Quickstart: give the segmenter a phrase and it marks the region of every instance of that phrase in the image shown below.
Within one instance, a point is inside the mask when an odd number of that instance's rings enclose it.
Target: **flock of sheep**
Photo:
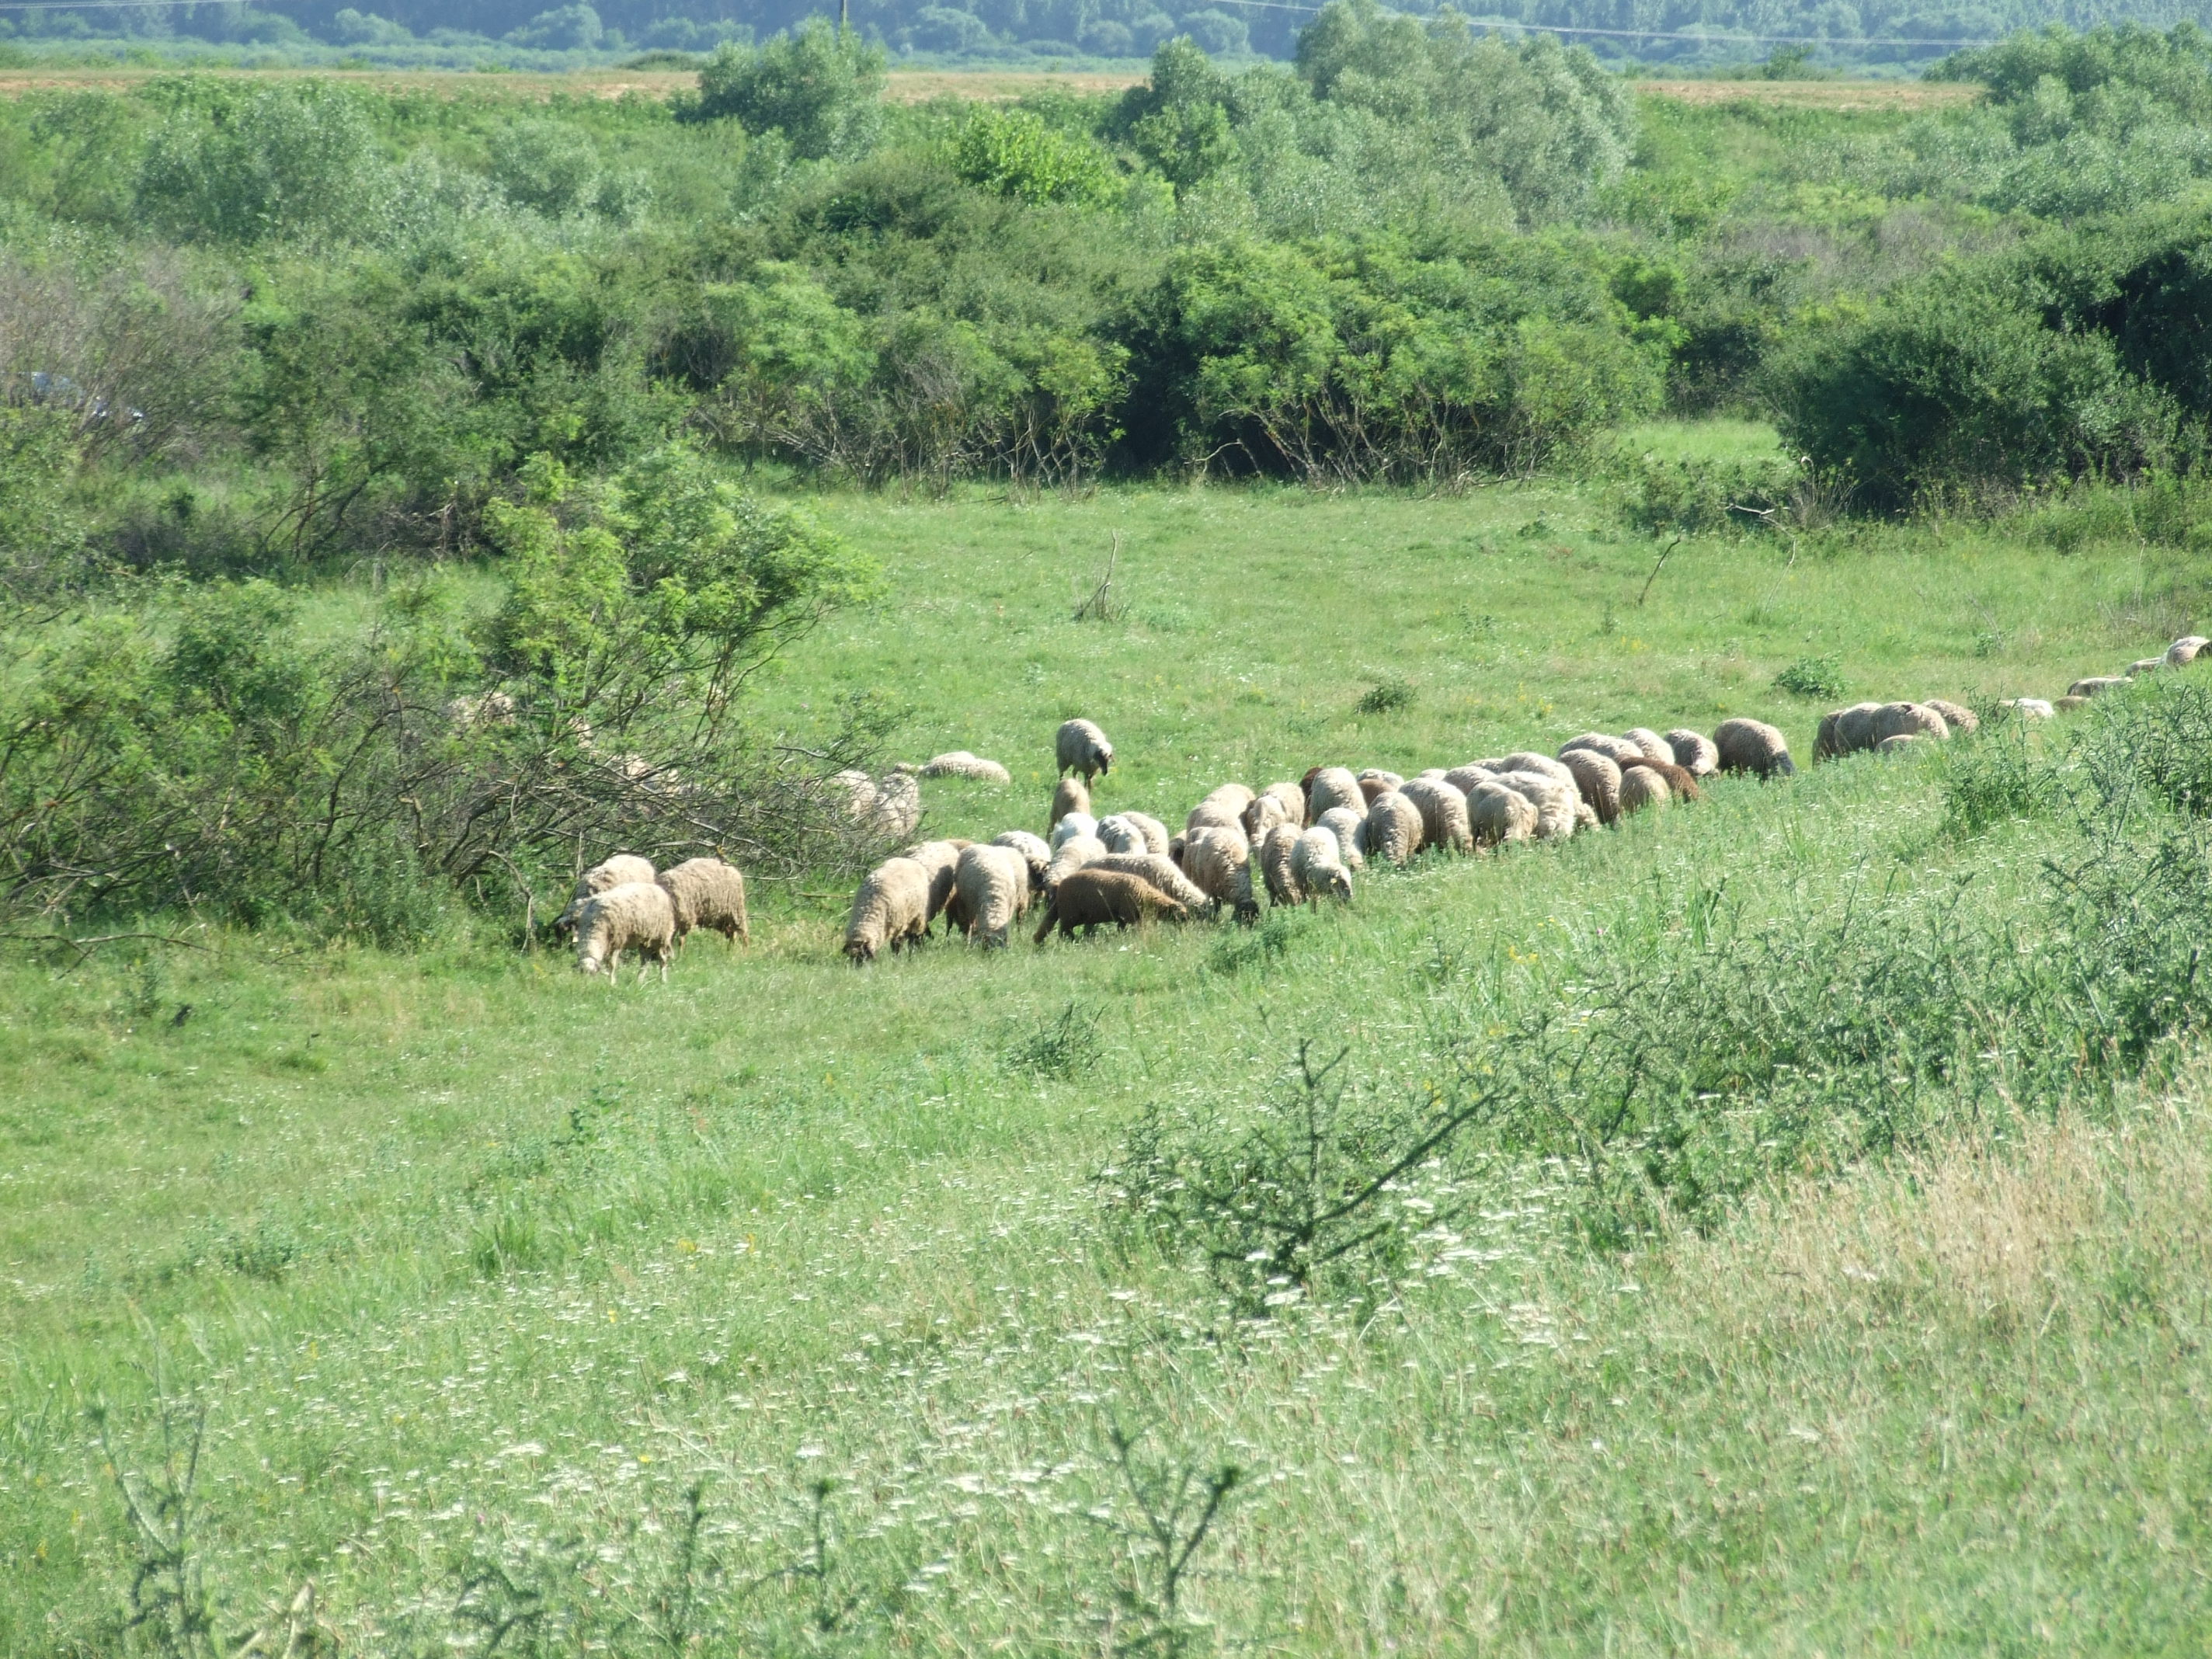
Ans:
[[[1014,924],[1042,903],[1035,939],[1205,913],[1249,920],[1258,910],[1255,884],[1279,906],[1352,897],[1353,874],[1371,860],[1401,866],[1425,848],[1464,853],[1514,840],[1554,840],[1698,793],[1698,778],[1725,770],[1784,776],[1795,769],[1781,732],[1760,721],[1727,720],[1709,738],[1692,731],[1588,733],[1571,740],[1554,757],[1524,751],[1406,778],[1388,770],[1321,767],[1256,790],[1238,782],[1219,786],[1188,812],[1179,834],[1141,811],[1092,816],[1091,787],[1113,765],[1114,746],[1092,721],[1069,720],[1056,734],[1059,780],[1048,817],[1048,836],[1011,829],[985,844],[960,840],[927,841],[881,864],[863,880],[848,920],[843,951],[856,964],[921,943],[938,920],[990,947],[1007,945]]]
[[[1189,810],[1179,834],[1141,811],[1092,816],[1091,786],[1111,769],[1115,750],[1097,725],[1079,718],[1062,724],[1055,738],[1059,775],[1044,836],[1011,829],[985,844],[958,839],[927,840],[879,864],[860,884],[847,925],[842,951],[856,965],[922,942],[938,921],[988,947],[1006,945],[1015,923],[1042,904],[1035,940],[1202,914],[1250,920],[1258,909],[1254,872],[1273,905],[1351,899],[1353,876],[1371,860],[1401,866],[1427,848],[1462,854],[1516,840],[1554,840],[1699,794],[1699,780],[1722,772],[1786,777],[1796,769],[1781,732],[1758,720],[1729,719],[1709,737],[1688,729],[1577,736],[1551,757],[1525,750],[1407,778],[1386,770],[1321,767],[1260,789],[1224,783]],[[558,925],[574,928],[581,971],[617,973],[623,952],[638,956],[641,978],[698,927],[749,940],[743,874],[720,860],[697,858],[659,873],[645,858],[621,854],[584,872]],[[1863,750],[1892,752],[1978,726],[1973,711],[1932,697],[1920,702],[1863,702],[1826,714],[1817,728],[1816,762]],[[921,816],[917,776],[958,776],[1006,784],[1006,769],[961,750],[872,780],[855,771],[831,781],[850,797],[854,821],[893,840],[914,831]],[[2192,635],[2119,675],[2081,679],[2057,700],[2017,697],[1994,705],[1999,714],[2048,720],[2136,675],[2191,663],[2212,641]]]

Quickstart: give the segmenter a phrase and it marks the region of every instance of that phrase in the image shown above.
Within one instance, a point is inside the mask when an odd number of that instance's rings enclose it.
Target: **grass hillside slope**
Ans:
[[[997,755],[1013,786],[928,785],[933,828],[1042,827],[1050,730],[1067,713],[1099,718],[1121,748],[1100,799],[1175,816],[1215,781],[1295,775],[1316,761],[1418,768],[1622,726],[1776,718],[1803,763],[1787,784],[1719,780],[1701,800],[1568,842],[1364,876],[1352,906],[985,954],[945,943],[857,973],[836,955],[843,893],[763,890],[749,951],[695,939],[665,987],[587,983],[564,958],[458,933],[413,956],[215,931],[11,957],[0,975],[0,1651],[346,1652],[1298,1652],[2192,1650],[2212,1626],[2198,1556],[2208,1503],[2204,1114],[2190,1040],[2208,1012],[2188,944],[2212,921],[2202,811],[2208,696],[2192,669],[2131,690],[2046,732],[1812,768],[1811,721],[1848,696],[2048,693],[2162,646],[2197,574],[2110,546],[2059,560],[1990,530],[1678,544],[1621,536],[1591,493],[1529,485],[1442,499],[1163,489],[1030,506],[833,497],[823,515],[884,558],[890,591],[798,647],[767,699],[787,714],[865,690],[910,704],[900,744]],[[1370,1186],[1362,1207],[1283,1252],[1285,1216]],[[1107,622],[1071,620],[1121,535]],[[1774,689],[1790,666],[1838,682],[1832,700]],[[1443,1115],[1458,1132],[1369,1183]]]

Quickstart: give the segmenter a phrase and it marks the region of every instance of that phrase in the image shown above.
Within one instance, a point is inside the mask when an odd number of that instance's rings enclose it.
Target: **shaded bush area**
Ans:
[[[595,497],[580,495],[550,458],[532,464],[526,500],[496,505],[489,522],[514,574],[510,593],[494,616],[472,624],[434,579],[399,587],[356,638],[318,644],[291,595],[264,580],[210,586],[47,630],[11,664],[0,707],[0,878],[8,902],[61,914],[179,909],[257,922],[289,917],[391,944],[419,937],[453,895],[556,911],[580,848],[632,848],[664,858],[720,850],[764,872],[853,863],[872,847],[827,775],[869,757],[881,726],[857,707],[821,752],[780,750],[743,726],[736,714],[746,679],[830,608],[866,592],[869,568],[800,514],[760,508],[680,448],[651,454]]]

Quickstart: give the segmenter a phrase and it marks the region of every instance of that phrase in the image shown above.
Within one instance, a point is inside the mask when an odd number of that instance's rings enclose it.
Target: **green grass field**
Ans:
[[[665,987],[583,983],[565,960],[467,939],[411,958],[239,935],[9,957],[0,987],[0,1653],[158,1651],[166,1614],[125,1629],[134,1570],[189,1557],[215,1599],[222,1652],[258,1632],[264,1652],[1581,1652],[2200,1651],[2210,1631],[2206,1116],[2199,1078],[2097,1107],[1933,1124],[1888,1161],[1783,1169],[1705,1233],[1663,1226],[1626,1254],[1588,1246],[1573,1160],[1521,1156],[1509,1124],[1415,1181],[1474,1200],[1382,1277],[1241,1322],[1204,1270],[1115,1218],[1131,1128],[1146,1111],[1253,1113],[1280,1101],[1301,1040],[1335,1053],[1361,1098],[1423,1097],[1486,1031],[1582,1000],[1596,963],[1680,960],[1706,923],[1813,933],[1860,908],[1902,933],[1948,904],[1997,921],[2031,915],[2045,860],[2074,847],[2062,814],[1954,834],[1936,757],[1807,769],[1786,787],[1724,780],[1699,803],[1554,846],[1376,876],[1348,910],[981,954],[945,945],[857,974],[836,954],[842,892],[764,891],[750,951],[695,941]],[[1830,657],[1851,696],[2048,695],[2158,648],[2200,613],[2202,564],[2115,545],[2063,556],[1977,529],[1681,544],[1638,603],[1662,544],[1621,533],[1599,488],[1531,483],[1437,499],[1267,490],[1109,490],[1085,501],[829,497],[817,510],[884,562],[890,592],[797,648],[763,697],[794,731],[854,692],[908,708],[900,753],[967,747],[1010,764],[1012,788],[930,785],[930,824],[946,834],[1042,826],[1053,726],[1088,713],[1121,749],[1100,801],[1179,817],[1205,787],[1338,763],[1416,769],[1608,728],[1775,719],[1808,763],[1820,703],[1772,689],[1788,664]],[[205,1441],[179,1555],[133,1540],[115,1486],[161,1491],[163,1398],[173,1429],[204,1410]],[[1197,1513],[1163,1494],[1238,1472],[1184,1577],[1165,1571]],[[1115,621],[1072,621],[1119,533]],[[1361,714],[1365,692],[1401,679],[1413,696],[1398,713]]]

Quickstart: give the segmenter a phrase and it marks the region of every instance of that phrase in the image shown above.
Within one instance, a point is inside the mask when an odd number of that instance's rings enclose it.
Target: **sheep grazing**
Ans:
[[[1884,736],[1875,745],[1875,753],[1893,755],[1923,746],[1929,739],[1929,734],[1917,732],[1898,732]]]
[[[1130,821],[1127,814],[1115,814],[1097,820],[1096,836],[1114,854],[1146,851],[1147,848],[1146,838],[1139,828]]]
[[[896,841],[912,836],[919,826],[922,808],[919,781],[909,767],[901,764],[875,785],[876,793],[868,817],[872,830],[887,839]]]
[[[1088,720],[1078,718],[1065,721],[1058,730],[1055,744],[1059,774],[1080,773],[1086,787],[1096,775],[1109,773],[1114,754],[1113,746],[1098,726]]]
[[[832,799],[842,801],[851,821],[856,823],[866,823],[872,818],[878,793],[875,781],[865,771],[848,769],[834,775],[825,781],[825,790]]]
[[[1601,754],[1619,765],[1623,761],[1644,757],[1644,751],[1639,745],[1626,738],[1604,733],[1589,732],[1571,739],[1561,746],[1560,754],[1562,757],[1571,750],[1584,750]]]
[[[592,897],[623,884],[653,884],[656,878],[655,866],[643,856],[617,854],[581,873],[575,881],[570,902],[554,921],[556,931],[575,927],[583,906]]]
[[[921,766],[920,775],[929,778],[952,777],[1001,786],[1009,785],[1012,780],[1008,769],[997,762],[980,757],[966,750],[956,750],[933,757]]]
[[[1957,702],[1940,698],[1922,699],[1922,707],[1931,710],[1942,717],[1953,734],[1972,733],[1979,729],[1980,719],[1973,711]]]
[[[1098,827],[1097,821],[1085,814],[1071,813],[1054,823],[1048,838],[1050,846],[1056,849],[1072,839],[1079,837],[1096,837]]]
[[[1865,701],[1844,709],[1835,710],[1821,717],[1816,733],[1814,758],[1816,764],[1825,760],[1834,759],[1870,746],[1870,725],[1873,715],[1882,705]]]
[[[1622,769],[1612,758],[1592,749],[1575,749],[1563,751],[1562,761],[1573,775],[1579,797],[1591,810],[1595,823],[1608,825],[1619,817],[1621,809]]]
[[[1109,848],[1095,836],[1079,835],[1058,843],[1043,879],[1043,888],[1048,893],[1071,873],[1109,855]]]
[[[1221,786],[1208,793],[1186,817],[1186,835],[1205,828],[1232,829],[1244,835],[1243,814],[1255,799],[1255,793],[1245,786],[1234,783]]]
[[[1057,824],[1071,814],[1090,816],[1091,803],[1089,789],[1082,779],[1064,776],[1056,785],[1049,810],[1048,826]]]
[[[2032,697],[2023,697],[2002,700],[1994,706],[1996,714],[2001,718],[2008,717],[2039,720],[2053,719],[2057,712],[2050,701]]]
[[[1304,902],[1304,890],[1297,880],[1293,868],[1294,851],[1302,830],[1280,821],[1273,825],[1258,848],[1257,855],[1271,905],[1296,907]]]
[[[1421,849],[1425,826],[1419,806],[1395,789],[1379,794],[1370,805],[1364,824],[1364,853],[1394,866],[1405,865]]]
[[[694,929],[703,928],[721,933],[731,944],[750,942],[743,875],[737,868],[718,859],[701,857],[684,861],[659,874],[656,882],[669,894],[675,915],[675,939],[680,945]]]
[[[1423,845],[1444,848],[1457,854],[1472,853],[1474,845],[1464,793],[1442,779],[1417,778],[1407,781],[1398,793],[1414,805],[1423,819]]]
[[[2069,714],[2087,707],[2092,699],[2088,695],[2070,693],[2052,701],[2052,706],[2056,714]]]
[[[2170,666],[2185,666],[2191,663],[2212,643],[2203,636],[2187,635],[2175,641],[2167,649],[2164,659]]]
[[[1170,836],[1164,824],[1158,819],[1141,812],[1125,811],[1121,816],[1142,834],[1144,843],[1143,851],[1164,857],[1169,851]]]
[[[1533,837],[1537,829],[1538,811],[1531,799],[1500,781],[1479,784],[1468,797],[1471,830],[1478,845],[1488,846]]]
[[[1083,874],[1096,871],[1113,872],[1141,878],[1193,913],[1209,903],[1207,894],[1196,887],[1176,865],[1166,856],[1139,852],[1111,854],[1085,866]]]
[[[2096,696],[2104,691],[2128,683],[2124,676],[2100,676],[2080,679],[2069,685],[2067,696],[2070,697],[2089,698]]]
[[[1470,763],[1449,769],[1443,775],[1443,781],[1464,795],[1470,792],[1476,783],[1494,781],[1497,773],[1492,768],[1479,763]]]
[[[1285,781],[1266,786],[1243,813],[1248,834],[1255,842],[1273,825],[1282,823],[1302,830],[1308,822],[1307,800],[1300,785]]]
[[[1348,805],[1336,805],[1319,814],[1316,822],[1317,828],[1331,832],[1338,841],[1340,859],[1347,869],[1357,871],[1364,866],[1364,837],[1361,834],[1366,814]]]
[[[931,878],[929,870],[911,858],[894,857],[877,866],[861,883],[850,913],[842,952],[858,966],[875,960],[880,954],[912,947],[924,938],[928,925]]]
[[[1874,744],[1878,748],[1890,737],[1899,735],[1923,736],[1936,740],[1947,740],[1950,735],[1948,726],[1941,714],[1925,706],[1907,702],[1897,702],[1881,706],[1871,717],[1869,728]]]
[[[640,957],[639,981],[642,982],[649,965],[657,961],[665,983],[676,931],[676,909],[668,892],[654,882],[627,882],[606,889],[584,902],[576,921],[579,971],[587,974],[606,971],[611,987],[618,981],[621,957],[625,951],[635,951]]]
[[[1622,769],[1625,783],[1626,775],[1631,771],[1647,770],[1656,774],[1668,784],[1670,799],[1694,800],[1701,797],[1701,789],[1695,777],[1685,769],[1669,762],[1647,759],[1642,763],[1632,762]]]
[[[1530,751],[1516,751],[1494,763],[1485,763],[1494,773],[1526,772],[1547,776],[1571,789],[1575,786],[1574,775],[1564,762],[1555,757]],[[1630,759],[1643,752],[1631,746]]]
[[[1571,837],[1577,825],[1577,808],[1583,804],[1570,773],[1565,780],[1549,773],[1513,769],[1498,773],[1496,782],[1527,798],[1537,813],[1535,836],[1544,840],[1562,840]]]
[[[1324,813],[1336,808],[1351,808],[1364,815],[1369,802],[1354,774],[1341,767],[1323,767],[1307,773],[1304,781],[1308,821],[1317,824]]]
[[[1186,838],[1182,863],[1184,873],[1214,906],[1229,908],[1239,921],[1248,921],[1257,915],[1257,905],[1252,892],[1249,844],[1238,830],[1216,828],[1197,830]]]
[[[1624,739],[1636,745],[1647,758],[1670,765],[1676,764],[1671,744],[1658,733],[1645,728],[1632,728],[1622,735]]]
[[[975,846],[963,852],[956,873],[955,898],[960,925],[971,937],[980,937],[986,950],[1006,946],[1012,925],[1029,908],[1030,894],[1028,862],[1014,849],[993,846]]]
[[[1013,850],[1020,855],[1028,867],[1032,888],[1041,887],[1055,849],[1043,839],[1027,831],[1010,830],[994,837],[992,844]]]
[[[1794,775],[1795,766],[1782,733],[1770,724],[1750,719],[1738,718],[1723,721],[1712,734],[1720,770],[1730,772],[1749,772],[1763,779]]]
[[[1719,770],[1717,746],[1703,734],[1685,728],[1671,729],[1663,735],[1673,750],[1674,762],[1694,776],[1700,777],[1713,775]]]
[[[2131,679],[2143,675],[2158,672],[2169,665],[2165,657],[2161,655],[2136,660],[2130,665],[2126,671],[2126,677]]]
[[[1324,894],[1347,903],[1352,897],[1352,880],[1339,839],[1328,827],[1318,826],[1298,832],[1292,848],[1291,869],[1293,882],[1307,902],[1317,902]]]
[[[1389,771],[1370,769],[1358,773],[1356,781],[1367,805],[1370,806],[1380,795],[1397,790],[1405,781],[1401,775]]]
[[[910,848],[901,855],[922,866],[928,873],[930,882],[924,929],[927,928],[946,908],[953,890],[959,854],[973,843],[963,840],[941,840],[921,843]]]
[[[1671,793],[1667,779],[1650,765],[1632,764],[1623,769],[1620,808],[1624,817],[1643,810],[1663,808],[1670,803]]]
[[[1161,916],[1176,921],[1188,919],[1186,907],[1137,874],[1087,868],[1071,876],[1049,895],[1034,942],[1042,947],[1056,925],[1063,937],[1073,938],[1079,927],[1087,936],[1108,922],[1122,930]]]

